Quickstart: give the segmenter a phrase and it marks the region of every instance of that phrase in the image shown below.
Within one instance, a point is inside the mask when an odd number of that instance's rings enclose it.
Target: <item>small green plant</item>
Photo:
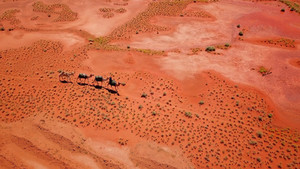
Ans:
[[[144,92],[141,96],[141,97],[146,98],[147,96],[146,92],[145,94]]]
[[[192,118],[192,113],[190,112],[185,112],[185,116],[189,118]]]
[[[240,24],[239,25],[238,23],[237,28],[240,28]]]
[[[154,110],[152,113],[153,117],[154,116],[157,114]]]
[[[285,12],[285,9],[283,8],[282,7],[281,12]]]
[[[215,51],[215,47],[213,46],[208,46],[205,51],[209,52],[214,51]]]
[[[140,104],[138,108],[141,109],[144,107],[141,105]]]
[[[259,138],[262,138],[263,135],[262,131],[257,131],[257,133],[256,133]]]
[[[267,115],[269,116],[267,117],[272,118],[273,114],[272,115],[271,113]]]
[[[239,36],[243,36],[243,32],[241,30],[239,33]]]
[[[258,117],[259,121],[262,121],[264,119],[262,118],[264,117],[260,116]]]
[[[204,101],[200,101],[199,104],[202,105],[204,104]]]
[[[0,31],[4,31],[5,29],[6,28],[2,27],[1,26]]]
[[[259,69],[259,72],[262,73],[266,73],[267,71],[267,69],[263,66],[262,65]]]
[[[261,158],[259,156],[257,159],[258,162],[261,162]]]
[[[249,143],[251,145],[257,145],[257,142],[253,140],[250,140]]]
[[[230,47],[230,44],[229,43],[225,43],[225,47],[228,47],[226,48]]]
[[[166,96],[166,92],[165,93],[164,91],[163,96]]]

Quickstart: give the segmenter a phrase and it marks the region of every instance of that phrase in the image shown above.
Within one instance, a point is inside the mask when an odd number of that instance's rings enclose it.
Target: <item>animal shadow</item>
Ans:
[[[85,83],[77,82],[78,85],[83,86],[87,86],[89,84]]]
[[[102,89],[103,87],[98,85],[94,85],[94,88],[98,89]]]
[[[69,83],[74,83],[69,81],[64,80],[60,80],[61,83],[66,83],[64,84]]]
[[[113,90],[108,88],[105,88],[107,91],[113,94],[118,94],[116,95],[120,96],[118,92],[118,91]]]

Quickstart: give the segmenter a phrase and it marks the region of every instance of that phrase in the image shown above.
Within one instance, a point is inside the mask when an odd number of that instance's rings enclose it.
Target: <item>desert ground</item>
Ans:
[[[0,0],[0,168],[7,169],[13,168],[44,169],[48,168],[131,169],[256,169],[276,168],[300,169],[300,161],[300,0],[294,0],[71,0]],[[109,76],[119,84],[117,88],[109,85]],[[101,76],[107,81],[101,82],[94,81],[96,76]],[[59,76],[63,72],[74,73],[74,76]],[[87,74],[87,78],[78,78],[81,73]]]

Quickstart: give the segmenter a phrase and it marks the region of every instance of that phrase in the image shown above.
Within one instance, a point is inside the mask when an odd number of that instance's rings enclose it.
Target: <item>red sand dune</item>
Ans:
[[[287,5],[278,1],[265,1],[257,2],[237,0],[203,1],[199,0],[167,1],[102,0],[92,1],[63,1],[3,0],[0,4],[0,122],[0,168],[138,168],[142,169],[191,168],[299,168],[300,72],[299,44],[300,36],[300,19],[297,8],[292,12]],[[105,81],[103,85],[92,83],[94,76],[86,80],[76,78],[82,73],[111,77],[121,84],[116,90]],[[69,81],[59,80],[60,71],[75,72]],[[205,51],[208,46],[214,46],[216,50],[209,52]]]

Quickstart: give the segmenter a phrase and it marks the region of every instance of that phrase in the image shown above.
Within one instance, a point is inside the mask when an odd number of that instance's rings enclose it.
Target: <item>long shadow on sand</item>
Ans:
[[[113,94],[117,94],[119,97],[119,95],[118,91],[113,90],[102,86],[94,85],[90,85],[92,86],[96,89],[104,89]]]
[[[65,83],[65,84],[69,83],[73,83],[74,82],[64,80],[60,80],[61,83]]]
[[[88,84],[87,83],[83,83],[77,82],[78,85],[83,86],[87,86]]]

